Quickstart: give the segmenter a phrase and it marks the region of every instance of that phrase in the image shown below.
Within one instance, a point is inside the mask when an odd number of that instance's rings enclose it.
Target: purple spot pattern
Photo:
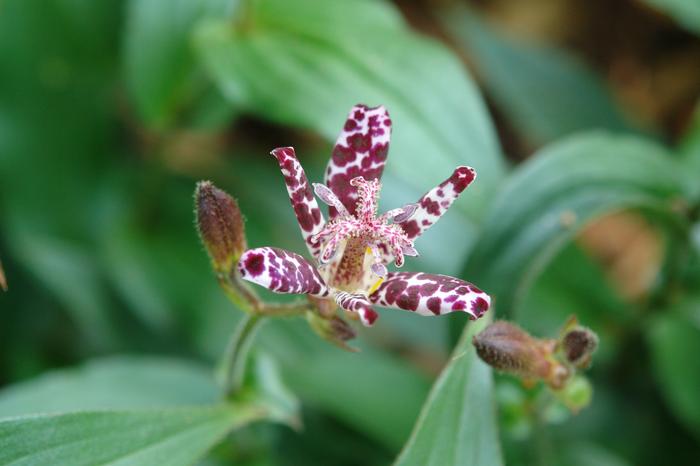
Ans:
[[[238,264],[238,269],[242,278],[262,286],[276,293],[307,294],[324,298],[330,296],[330,290],[314,266],[301,256],[295,253],[272,247],[262,247],[246,251],[241,257]]]
[[[358,315],[363,325],[371,326],[378,317],[373,305],[412,311],[425,316],[440,315],[456,311],[467,312],[473,320],[484,314],[490,307],[490,297],[468,282],[448,276],[419,273],[388,273],[379,288],[367,296],[376,276],[371,267],[384,266],[394,261],[397,267],[403,266],[403,255],[417,255],[412,242],[437,221],[475,178],[475,170],[465,166],[457,167],[450,177],[428,192],[414,205],[410,204],[377,216],[377,200],[381,186],[379,182],[387,156],[392,123],[384,107],[371,108],[358,104],[351,111],[334,148],[325,176],[326,186],[316,185],[320,198],[329,205],[331,220],[326,224],[303,169],[291,147],[278,148],[272,151],[279,164],[304,239],[315,260],[325,265],[319,269],[298,254],[275,248],[263,247],[246,251],[239,260],[238,269],[242,278],[279,293],[307,294],[335,302],[340,307]],[[372,256],[365,256],[368,247]]]
[[[271,153],[277,160],[284,178],[290,201],[299,224],[304,241],[313,257],[318,258],[321,248],[319,243],[312,240],[313,236],[320,232],[325,224],[324,219],[305,173],[292,147],[275,148]]]
[[[409,272],[388,273],[387,278],[377,290],[368,297],[371,303],[386,307],[412,311],[424,316],[441,315],[456,311],[467,312],[472,320],[481,317],[488,309],[490,305],[490,297],[485,293],[470,283],[459,279],[443,275]]]
[[[454,171],[450,177],[428,192],[417,202],[418,207],[415,213],[406,221],[400,224],[409,239],[414,240],[439,220],[439,219],[466,188],[473,182],[476,177],[476,173],[473,168],[465,166],[459,166]]]
[[[342,308],[351,312],[357,313],[363,325],[368,327],[373,325],[378,317],[377,312],[372,308],[371,303],[363,294],[355,294],[342,291],[337,291],[335,295],[336,303]]]
[[[338,137],[325,173],[325,183],[337,196],[351,214],[355,214],[357,198],[357,189],[349,183],[354,178],[361,176],[368,181],[381,178],[388,152],[392,125],[387,110],[382,106],[371,108],[360,104],[353,107],[349,113],[343,129]],[[332,206],[329,210],[332,219],[339,213]]]

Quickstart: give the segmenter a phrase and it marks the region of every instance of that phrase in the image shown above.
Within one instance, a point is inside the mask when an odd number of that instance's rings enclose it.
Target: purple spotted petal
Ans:
[[[490,305],[490,297],[472,284],[459,279],[443,275],[407,272],[388,273],[386,279],[378,289],[368,297],[372,303],[382,306],[412,311],[425,316],[446,314],[455,311],[461,311],[469,313],[471,319],[476,319],[485,313]]]
[[[356,105],[350,112],[342,131],[339,136],[334,147],[325,175],[325,183],[337,196],[351,214],[355,214],[357,197],[356,187],[351,186],[350,181],[360,175],[367,181],[381,178],[389,147],[391,128],[391,121],[385,108],[381,106],[372,108],[362,105]],[[337,210],[331,207],[329,211],[332,219],[337,215]]]
[[[305,173],[295,154],[293,147],[275,148],[271,153],[277,160],[283,174],[289,197],[301,230],[302,236],[312,256],[318,258],[321,248],[320,244],[312,240],[313,236],[322,230],[325,222]]]
[[[243,278],[277,293],[308,294],[317,297],[327,297],[331,293],[315,267],[300,255],[282,249],[269,247],[263,247],[246,251],[241,257],[238,263],[238,270]]]
[[[463,166],[459,166],[450,177],[428,192],[418,201],[418,208],[408,220],[400,224],[403,229],[406,233],[409,239],[414,240],[439,220],[439,219],[466,188],[473,182],[476,177],[476,172],[471,167]]]
[[[340,307],[348,311],[357,313],[359,316],[362,323],[367,327],[372,326],[378,317],[378,315],[371,306],[371,302],[362,294],[355,294],[339,291],[335,295],[335,300]]]

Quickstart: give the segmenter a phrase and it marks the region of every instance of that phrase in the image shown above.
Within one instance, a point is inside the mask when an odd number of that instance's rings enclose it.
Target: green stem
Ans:
[[[534,442],[537,464],[541,466],[548,466],[552,464],[552,447],[544,412],[551,403],[552,399],[551,395],[546,389],[537,396],[535,401],[534,412]]]
[[[224,392],[226,398],[230,398],[238,392],[242,387],[245,371],[248,353],[256,330],[265,319],[262,315],[258,314],[246,313],[240,322],[231,337],[227,346],[222,363]]]

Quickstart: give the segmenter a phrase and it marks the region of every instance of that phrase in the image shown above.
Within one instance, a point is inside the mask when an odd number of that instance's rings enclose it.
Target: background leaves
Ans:
[[[144,465],[160,464],[171,466],[191,464],[199,458],[231,429],[256,418],[259,414],[253,408],[218,406],[214,407],[184,408],[157,411],[89,412],[14,418],[0,421],[0,440],[4,446],[0,454],[0,463],[22,465],[38,464],[71,465],[117,464]]]
[[[184,405],[212,404],[219,398],[219,391],[213,380],[211,368],[191,362],[160,357],[133,356],[129,357],[115,357],[93,360],[78,368],[49,372],[35,379],[14,386],[0,393],[0,417],[9,417],[37,413],[59,413],[77,410],[156,408]]]
[[[425,180],[442,181],[458,163],[472,163],[483,180],[472,191],[471,200],[463,203],[473,213],[480,210],[478,205],[495,185],[502,170],[499,149],[479,95],[468,77],[454,58],[441,45],[411,34],[387,5],[377,2],[359,0],[350,7],[346,2],[334,0],[321,4],[307,0],[291,3],[278,0],[266,0],[253,3],[236,28],[225,22],[212,22],[199,30],[198,46],[208,68],[227,98],[247,110],[277,122],[316,130],[330,140],[335,140],[349,107],[355,103],[356,95],[362,95],[368,104],[382,103],[390,109],[397,131],[393,139],[391,153],[401,155],[400,163],[389,158],[387,170],[395,182],[414,189],[418,196],[426,190]]]
[[[692,0],[645,0],[651,5],[669,14],[670,15],[683,26],[696,33],[700,33],[700,5]]]
[[[483,235],[477,243],[465,269],[465,276],[481,275],[480,285],[490,290],[497,300],[502,313],[512,313],[522,289],[564,244],[584,225],[592,219],[615,210],[642,208],[660,212],[668,211],[670,202],[682,193],[683,186],[680,171],[661,147],[638,138],[613,136],[602,133],[591,133],[570,138],[547,148],[520,167],[511,177],[493,204],[491,214],[484,222]]]
[[[495,407],[493,385],[490,368],[476,356],[476,352],[471,343],[473,337],[489,323],[486,318],[468,325],[448,364],[436,381],[426,402],[412,434],[396,462],[396,466],[409,465],[432,465],[453,466],[467,464],[476,466],[489,465],[502,465],[495,414]]]
[[[456,8],[445,12],[444,17],[446,23],[455,36],[474,56],[478,71],[483,74],[483,80],[489,92],[522,132],[532,138],[534,143],[548,142],[578,131],[603,128],[621,132],[629,131],[631,127],[599,77],[578,60],[561,49],[515,39],[498,32],[476,14],[465,9]]]
[[[669,405],[679,418],[686,423],[696,436],[700,436],[700,407],[697,402],[697,394],[700,389],[700,368],[695,358],[687,358],[687,354],[692,354],[700,348],[700,301],[695,297],[679,304],[676,308],[674,313],[661,316],[653,321],[648,333],[656,372]]]
[[[169,426],[200,426],[182,435],[195,440],[182,461],[194,461],[235,423],[229,408],[209,407],[220,397],[210,373],[240,315],[221,295],[192,227],[192,190],[197,179],[210,179],[240,199],[251,245],[303,250],[276,163],[267,155],[271,147],[294,144],[311,179],[320,180],[333,141],[351,104],[386,104],[394,121],[394,139],[384,181],[382,210],[413,201],[463,163],[476,166],[480,178],[417,245],[422,257],[411,259],[406,268],[459,275],[495,295],[497,318],[509,314],[536,336],[552,336],[571,312],[599,333],[602,342],[589,375],[596,390],[592,405],[578,415],[528,432],[522,426],[532,422],[532,391],[500,375],[494,382],[469,350],[446,366],[451,349],[448,326],[461,335],[466,318],[459,314],[434,320],[387,309],[371,332],[360,329],[360,355],[346,354],[316,339],[301,318],[270,322],[260,331],[246,403],[266,406],[266,419],[305,425],[300,432],[267,421],[239,429],[207,454],[203,465],[384,465],[395,459],[427,401],[401,464],[433,459],[458,462],[466,457],[502,463],[498,443],[508,464],[662,464],[671,450],[677,462],[692,464],[698,456],[695,382],[684,354],[692,353],[696,320],[691,295],[699,280],[697,106],[700,78],[696,63],[700,44],[688,2],[585,2],[573,9],[560,2],[467,1],[469,11],[437,9],[435,2],[310,0],[186,1],[4,0],[0,11],[0,256],[11,288],[0,296],[0,416],[52,413],[0,423],[3,436],[23,432],[50,445],[49,428],[81,438],[91,425],[114,431],[127,444],[170,438]],[[638,230],[650,230],[664,265],[637,296],[624,295],[616,265],[648,256],[625,247],[620,223],[598,220],[608,212],[632,208]],[[138,453],[146,464],[162,464],[158,446]],[[659,140],[655,143],[632,134],[638,123]],[[36,445],[13,440],[13,456]],[[586,240],[593,226],[600,233],[597,245]],[[493,420],[492,399],[499,403],[497,422]],[[686,32],[658,10],[684,23]]]
[[[180,0],[176,1],[148,0],[129,2],[130,7],[127,13],[125,52],[125,67],[127,83],[143,120],[156,127],[163,127],[172,122],[176,113],[185,103],[189,103],[206,90],[206,81],[198,69],[191,42],[191,33],[197,23],[206,18],[230,17],[238,2],[229,0]],[[162,15],[165,10],[168,14]]]

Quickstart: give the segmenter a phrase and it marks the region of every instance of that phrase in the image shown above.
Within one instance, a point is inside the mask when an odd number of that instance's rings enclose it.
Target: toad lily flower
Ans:
[[[372,305],[411,311],[428,316],[464,310],[473,319],[480,317],[490,306],[490,297],[470,283],[449,276],[408,272],[388,272],[386,266],[392,262],[399,268],[403,265],[405,256],[418,256],[413,242],[440,218],[461,193],[475,178],[474,169],[464,166],[457,167],[450,177],[428,192],[416,202],[377,216],[380,179],[387,156],[392,122],[384,107],[369,108],[358,104],[351,111],[335,146],[325,174],[325,184],[310,185],[292,147],[279,148],[272,151],[282,171],[291,203],[301,229],[302,235],[315,264],[295,253],[271,247],[265,247],[248,250],[240,258],[238,265],[241,277],[278,293],[306,294],[318,300],[327,300],[358,316],[364,325],[371,326],[378,316]],[[313,192],[329,207],[330,220],[325,222]]]

